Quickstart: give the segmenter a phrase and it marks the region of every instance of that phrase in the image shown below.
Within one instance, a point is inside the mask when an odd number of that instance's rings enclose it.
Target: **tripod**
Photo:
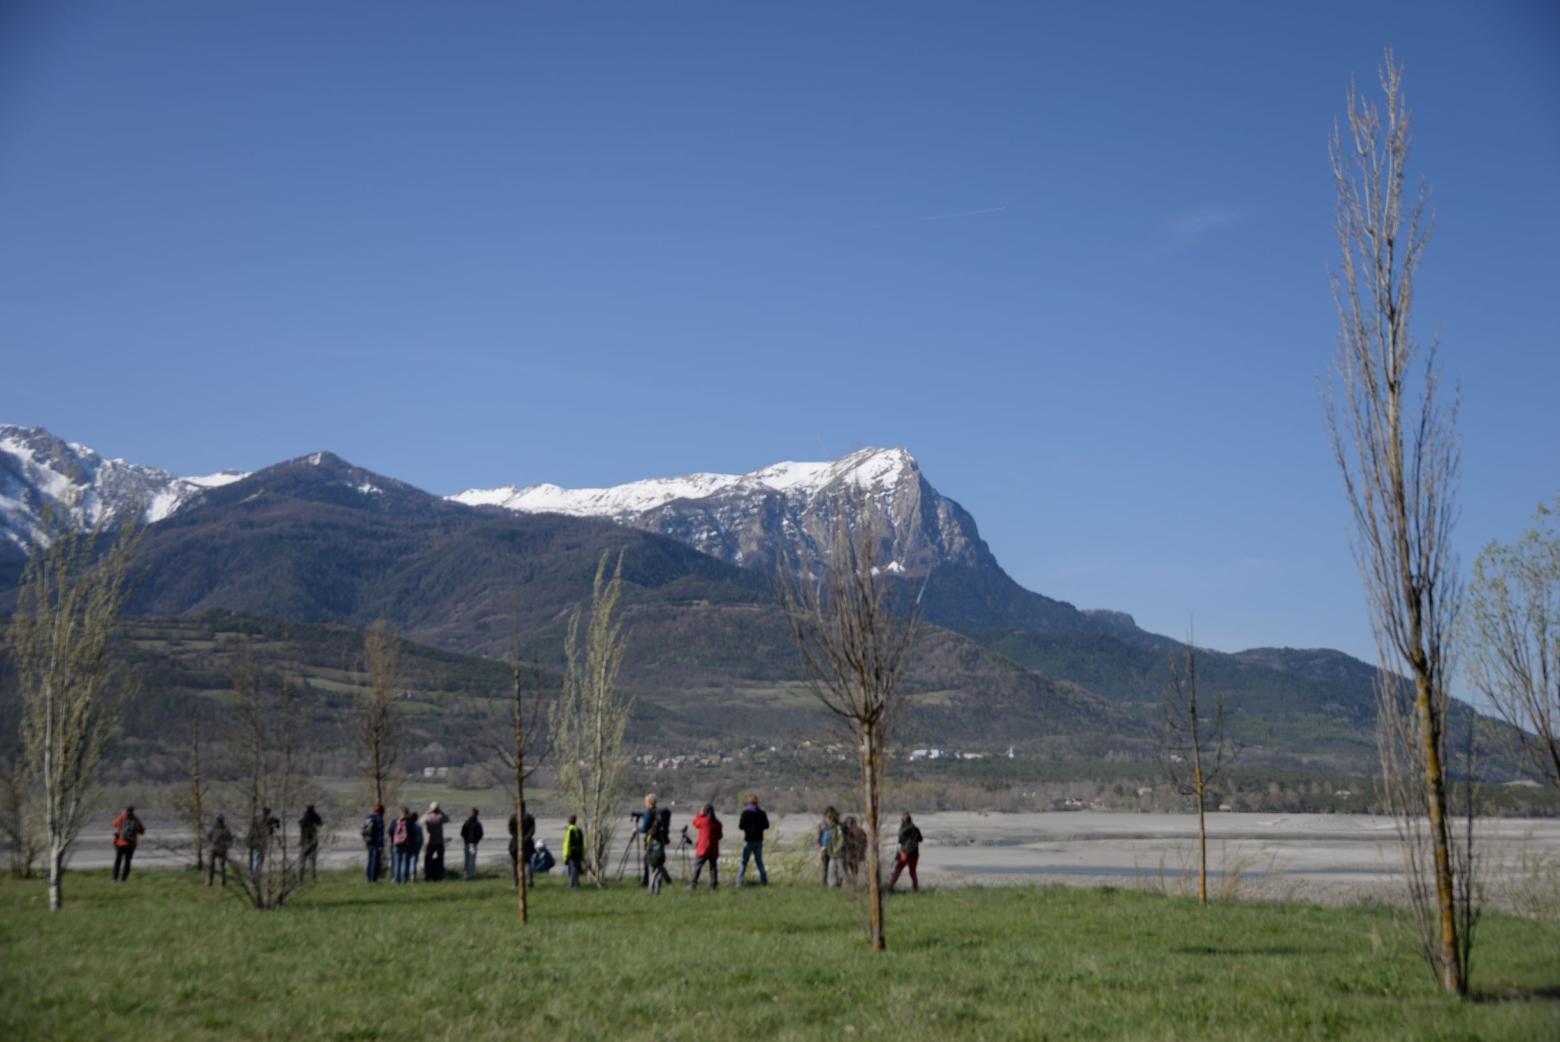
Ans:
[[[643,877],[642,867],[643,863],[644,851],[637,828],[636,821],[636,829],[630,834],[620,857],[616,875],[620,882],[625,876],[627,865],[633,852],[637,849],[638,853],[637,862],[641,870],[639,874]]]
[[[687,833],[687,826],[683,827],[679,844],[681,867],[681,877],[683,882],[689,882],[691,873],[691,860],[690,851],[694,845],[692,840]]]

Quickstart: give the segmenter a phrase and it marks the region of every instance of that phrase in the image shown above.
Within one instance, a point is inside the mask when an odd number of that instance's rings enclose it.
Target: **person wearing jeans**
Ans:
[[[366,876],[369,883],[377,882],[382,872],[382,866],[385,837],[384,807],[382,803],[376,803],[372,811],[365,820],[362,832],[367,854]]]
[[[115,882],[127,881],[130,873],[131,864],[139,837],[146,830],[131,806],[126,808],[112,823],[115,851],[115,857],[112,878]]]
[[[761,809],[756,795],[750,795],[748,803],[739,817],[739,829],[744,836],[737,886],[743,886],[750,858],[756,862],[761,885],[767,885],[767,875],[762,854],[764,833],[770,825],[766,813]]]
[[[568,818],[563,845],[563,858],[566,869],[569,888],[578,889],[584,853],[583,846],[584,837],[583,830],[576,824],[576,815],[571,814]]]
[[[914,825],[910,813],[905,813],[902,818],[899,834],[899,850],[893,872],[888,885],[888,891],[892,892],[897,881],[903,871],[908,868],[913,891],[919,892],[917,870],[919,845],[922,840],[921,831]]]
[[[690,890],[696,889],[702,869],[708,864],[710,872],[710,886],[712,891],[718,888],[718,874],[719,842],[723,834],[723,826],[716,816],[712,804],[707,803],[692,823],[698,834],[695,850],[695,862],[689,886]]]
[[[413,830],[415,823],[412,813],[409,808],[403,807],[400,815],[394,822],[391,830],[392,850],[392,881],[397,884],[410,883],[412,876],[412,867],[415,861]]]
[[[479,819],[479,810],[473,806],[467,819],[462,825],[460,832],[463,843],[464,855],[464,878],[469,881],[475,879],[477,866],[478,846],[484,835],[483,827]]]

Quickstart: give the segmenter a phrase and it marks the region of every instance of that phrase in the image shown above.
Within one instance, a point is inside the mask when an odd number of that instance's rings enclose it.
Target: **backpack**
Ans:
[[[652,840],[648,848],[646,861],[651,867],[659,869],[665,864],[665,848],[663,844],[657,840]]]
[[[365,844],[372,845],[376,833],[374,816],[371,814],[365,817],[362,827],[361,834]]]
[[[119,825],[118,838],[129,845],[135,845],[137,836],[137,819],[126,816]]]
[[[408,821],[404,818],[398,818],[395,823],[393,830],[393,841],[395,845],[400,846],[405,845],[409,842],[410,832]]]

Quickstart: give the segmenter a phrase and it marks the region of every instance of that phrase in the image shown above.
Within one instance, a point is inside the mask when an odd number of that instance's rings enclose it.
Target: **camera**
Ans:
[[[629,815],[632,820],[637,823],[641,822],[644,817],[646,812],[642,811],[631,811]]]

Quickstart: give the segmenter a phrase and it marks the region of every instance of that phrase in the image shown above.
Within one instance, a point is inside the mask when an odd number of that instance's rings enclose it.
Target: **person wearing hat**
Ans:
[[[424,881],[441,881],[444,877],[444,859],[445,847],[443,827],[449,820],[448,815],[442,812],[437,801],[433,801],[422,818],[422,825],[426,835],[424,870]]]

